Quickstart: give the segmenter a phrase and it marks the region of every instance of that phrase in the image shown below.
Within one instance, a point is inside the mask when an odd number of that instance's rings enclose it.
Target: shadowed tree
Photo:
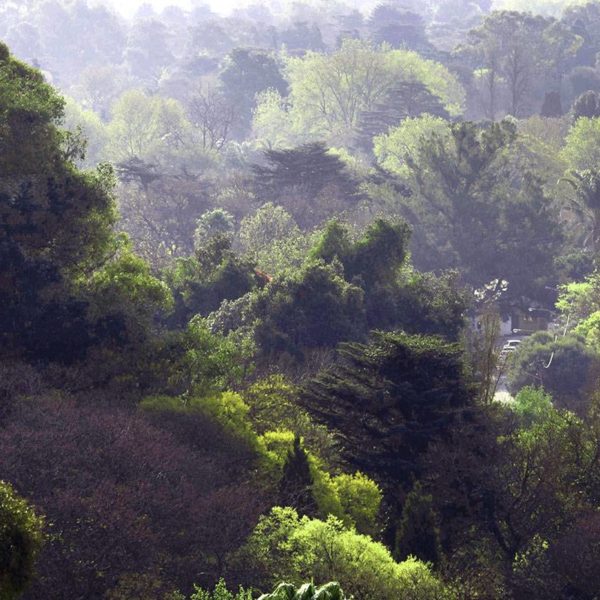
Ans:
[[[294,441],[293,448],[289,450],[287,456],[283,469],[283,474],[279,486],[279,504],[282,506],[289,506],[295,508],[300,515],[316,516],[318,512],[318,507],[312,492],[313,480],[307,453],[301,446],[300,436],[296,435]]]
[[[580,171],[572,171],[565,177],[560,180],[569,184],[575,190],[575,197],[570,204],[571,209],[581,221],[584,225],[586,229],[586,233],[583,243],[584,247],[589,247],[593,253],[597,252],[600,247],[600,170],[596,169],[588,169]]]

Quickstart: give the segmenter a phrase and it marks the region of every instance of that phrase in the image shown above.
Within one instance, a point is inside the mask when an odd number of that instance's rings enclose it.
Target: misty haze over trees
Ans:
[[[595,600],[600,593],[600,1],[522,0],[255,1],[221,15],[199,0],[186,7],[141,5],[130,19],[93,0],[0,0],[0,600],[252,600]]]

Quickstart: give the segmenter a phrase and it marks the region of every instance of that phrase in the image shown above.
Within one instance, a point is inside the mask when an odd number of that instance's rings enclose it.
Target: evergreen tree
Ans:
[[[297,434],[294,439],[293,449],[289,450],[287,456],[279,486],[279,499],[278,501],[281,506],[288,506],[296,509],[299,514],[310,516],[316,516],[318,508],[312,492],[312,487],[314,482],[307,453],[301,445],[300,437]]]
[[[600,117],[600,93],[596,91],[587,91],[579,96],[574,102],[572,108],[573,120],[575,121],[581,117],[594,118]]]
[[[440,117],[446,119],[451,118],[440,98],[431,92],[423,83],[416,81],[403,81],[395,84],[387,93],[383,101],[377,103],[372,110],[361,112],[358,127],[357,140],[360,146],[366,150],[372,150],[372,141],[375,136],[386,132],[392,127],[399,125],[403,119],[417,117],[424,114]]]
[[[351,467],[362,471],[381,485],[385,500],[394,516],[399,517],[397,490],[413,477],[420,474],[422,457],[432,443],[448,436],[458,415],[472,403],[472,394],[463,377],[462,353],[459,347],[435,337],[413,336],[398,332],[390,333],[378,332],[369,344],[347,343],[339,347],[340,362],[304,386],[300,401],[316,420],[328,426],[339,436],[342,457]]]
[[[313,226],[334,215],[356,205],[363,197],[357,180],[347,169],[343,161],[329,150],[323,143],[317,142],[303,145],[289,150],[269,150],[265,152],[266,165],[255,164],[252,168],[256,192],[261,201],[279,203],[290,213],[301,227]]]
[[[431,495],[425,493],[420,482],[416,482],[411,491],[406,498],[402,513],[402,517],[397,532],[395,546],[395,558],[399,561],[404,560],[411,555],[425,562],[438,563],[441,557],[440,537],[433,508],[433,499]]]

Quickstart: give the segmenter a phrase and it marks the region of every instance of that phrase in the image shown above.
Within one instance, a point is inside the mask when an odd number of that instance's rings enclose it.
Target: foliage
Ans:
[[[600,118],[592,117],[580,117],[572,126],[566,137],[564,147],[561,152],[562,157],[566,160],[569,166],[573,169],[579,170],[592,169],[596,168],[600,159]]]
[[[581,171],[569,171],[566,177],[562,179],[574,189],[575,195],[570,204],[569,208],[574,215],[577,221],[584,229],[583,248],[589,247],[594,254],[600,246],[600,172],[595,168]]]
[[[279,492],[278,505],[292,507],[297,510],[299,514],[313,516],[317,513],[317,508],[312,488],[314,483],[307,453],[302,447],[299,436],[297,434],[294,438],[293,446],[288,452],[283,468],[282,477],[279,484]]]
[[[444,598],[444,586],[434,576],[426,565],[414,559],[410,559],[402,563],[396,563],[384,546],[352,531],[344,528],[340,521],[332,517],[325,521],[299,517],[293,509],[275,507],[267,516],[263,516],[241,552],[252,568],[267,573],[271,585],[284,578],[296,585],[312,577],[316,583],[337,579],[346,593],[368,600],[402,598],[427,599]]]
[[[30,586],[29,597],[45,596],[49,589],[59,591],[63,598],[101,597],[127,574],[159,573],[161,588],[188,590],[200,570],[204,572],[202,582],[215,582],[224,566],[225,554],[242,543],[263,508],[260,493],[244,476],[255,457],[242,450],[231,435],[215,434],[214,427],[206,417],[197,418],[192,426],[163,412],[153,419],[151,414],[105,406],[79,405],[71,399],[45,397],[17,403],[0,432],[0,447],[3,458],[0,475],[19,489],[27,490],[27,498],[44,513],[49,524],[48,539],[39,556],[36,579]],[[246,499],[240,502],[239,493]]]
[[[3,149],[0,160],[0,219],[2,223],[0,234],[0,278],[3,282],[0,293],[0,300],[5,309],[2,314],[3,350],[10,353],[22,353],[39,360],[73,361],[82,357],[91,341],[85,321],[85,304],[73,294],[71,287],[74,278],[83,272],[90,273],[106,260],[112,248],[113,237],[111,228],[114,221],[111,168],[104,166],[93,172],[81,173],[65,157],[62,145],[63,137],[56,124],[62,116],[63,102],[38,72],[12,59],[3,45],[4,52],[0,53],[0,145]]]
[[[258,283],[252,263],[247,260],[237,257],[231,249],[231,240],[223,234],[216,233],[199,246],[195,256],[177,259],[172,267],[164,275],[174,295],[175,307],[172,318],[175,324],[183,325],[194,315],[206,316],[211,312],[217,310],[224,300],[235,300],[256,287]]]
[[[273,90],[284,95],[287,91],[287,83],[282,76],[280,66],[277,59],[267,52],[242,48],[235,48],[226,58],[224,66],[219,75],[223,93],[237,109],[241,132],[249,126],[257,95],[266,90]]]
[[[372,480],[359,471],[353,474],[342,474],[335,476],[332,480],[332,484],[338,497],[345,517],[350,519],[350,521],[359,533],[377,538],[379,526],[378,520],[382,498],[381,488]]]
[[[419,147],[421,139],[429,137],[432,133],[436,133],[442,138],[449,137],[450,133],[448,122],[442,118],[429,115],[424,115],[419,117],[404,119],[401,124],[374,138],[373,143],[375,156],[382,167],[405,178],[411,172],[406,164],[406,157],[414,155]]]
[[[161,311],[166,312],[173,307],[173,300],[170,291],[165,283],[152,276],[148,265],[132,252],[125,242],[119,255],[94,273],[87,282],[81,284],[89,298],[90,306],[88,316],[95,323],[98,337],[105,337],[117,346],[133,345],[138,344],[152,331],[155,319]]]
[[[520,427],[525,428],[529,428],[536,424],[546,421],[550,416],[553,410],[552,398],[549,394],[545,393],[543,389],[527,386],[520,389],[515,398],[514,402],[511,406],[518,418]]]
[[[456,78],[442,65],[422,58],[416,53],[403,50],[393,50],[385,46],[377,50],[360,40],[345,39],[338,50],[329,56],[309,51],[303,58],[293,58],[288,60],[286,71],[290,86],[290,97],[291,109],[303,123],[302,129],[328,140],[336,140],[336,144],[349,145],[354,135],[361,113],[372,110],[385,96],[392,87],[402,81],[423,83],[432,94],[439,96],[452,114],[460,113],[464,99],[464,93]]]
[[[518,301],[523,297],[535,298],[543,294],[544,279],[552,276],[553,259],[560,247],[562,235],[540,180],[533,174],[526,171],[516,174],[510,163],[510,152],[516,137],[515,125],[507,120],[484,128],[472,123],[461,123],[451,127],[450,144],[445,137],[434,134],[421,144],[418,153],[408,163],[417,193],[407,211],[418,235],[413,237],[413,258],[418,268],[460,267],[464,281],[478,288],[493,280],[504,280],[509,282],[509,296]]]
[[[133,158],[143,159],[153,161],[161,155],[171,153],[182,145],[189,126],[183,107],[174,99],[164,99],[157,96],[151,97],[140,90],[128,90],[116,101],[112,109],[112,118],[108,126],[110,158],[116,161],[122,161]]]
[[[421,459],[431,444],[449,434],[454,422],[471,401],[471,395],[463,379],[462,357],[458,347],[433,337],[414,336],[398,333],[377,333],[368,345],[353,343],[340,346],[339,353],[342,360],[306,385],[300,400],[317,421],[328,425],[336,434],[341,443],[341,456],[351,466],[359,469],[381,486],[386,501],[397,518],[400,510],[396,496],[399,482],[410,480],[411,475],[418,475],[421,470]]]
[[[591,384],[597,357],[583,342],[582,338],[575,335],[569,335],[555,339],[552,335],[546,332],[538,332],[523,342],[516,353],[508,374],[509,389],[514,393],[526,386],[542,386],[559,405],[565,406],[577,412],[585,412],[584,405],[586,393]]]
[[[198,219],[196,229],[194,233],[194,246],[197,254],[201,253],[204,245],[210,242],[212,238],[219,236],[229,237],[233,235],[234,225],[234,220],[232,215],[225,210],[217,208],[206,212]]]
[[[237,593],[233,593],[228,590],[224,580],[220,579],[216,585],[212,592],[195,587],[195,592],[190,596],[190,600],[252,600],[252,594],[250,590],[246,591],[241,587]]]
[[[403,560],[410,556],[415,557],[425,562],[436,564],[442,559],[442,552],[439,533],[433,508],[433,499],[431,495],[424,493],[420,483],[416,482],[406,499],[403,507],[402,516],[397,532],[395,543],[395,557],[399,560]]]
[[[302,265],[311,243],[313,236],[302,233],[291,215],[281,206],[268,202],[261,206],[254,214],[246,216],[241,222],[238,234],[238,239],[242,250],[259,268],[271,275],[277,275],[287,270],[298,268]]]
[[[317,599],[328,600],[345,600],[345,597],[339,585],[334,582],[330,582],[317,589],[313,584],[305,584],[297,588],[291,584],[282,583],[278,585],[272,593],[262,595],[259,600],[313,600]]]
[[[353,207],[362,198],[357,181],[349,171],[342,160],[322,143],[316,142],[288,150],[265,150],[264,155],[267,162],[266,166],[257,164],[252,166],[257,196],[263,201],[275,202],[282,205],[293,217],[300,227],[308,228],[322,222],[326,217]]]
[[[363,311],[363,294],[361,288],[347,282],[334,265],[328,265],[320,261],[310,261],[300,271],[275,280],[256,295],[253,301],[252,313],[260,319],[255,326],[255,339],[264,354],[272,356],[284,352],[300,357],[303,350],[318,347],[333,347],[339,342],[362,334],[361,320]]]
[[[10,600],[18,598],[35,577],[35,564],[39,553],[44,541],[44,520],[38,516],[27,502],[16,494],[11,485],[1,480],[0,485],[0,596],[3,600]]]

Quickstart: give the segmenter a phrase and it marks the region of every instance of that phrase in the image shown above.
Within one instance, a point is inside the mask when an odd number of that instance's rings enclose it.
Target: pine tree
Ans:
[[[416,482],[405,501],[401,520],[396,534],[395,553],[396,560],[403,561],[409,556],[414,556],[426,562],[437,563],[441,557],[440,537],[433,508],[433,499],[431,495],[425,493],[420,482]]]
[[[448,343],[437,337],[413,336],[399,332],[388,333],[377,332],[370,344],[348,343],[339,346],[340,362],[305,385],[299,401],[316,420],[328,426],[338,437],[341,448],[341,457],[351,468],[359,470],[375,480],[381,487],[392,517],[399,518],[398,488],[420,475],[422,467],[421,461],[431,444],[448,437],[460,415],[472,404],[473,395],[464,378],[462,353],[458,345]]]
[[[428,88],[423,83],[415,81],[404,81],[396,84],[388,91],[384,99],[375,105],[372,110],[361,113],[358,126],[357,141],[360,147],[368,151],[372,150],[372,141],[375,136],[387,132],[389,128],[399,125],[403,119],[417,117],[424,114],[435,116],[450,120],[450,116],[439,97],[430,92]]]
[[[284,466],[279,488],[279,504],[283,506],[289,506],[294,508],[301,514],[309,516],[316,516],[318,511],[317,505],[312,492],[313,481],[313,477],[311,473],[309,460],[306,452],[301,445],[300,437],[296,435],[294,441],[293,447],[288,453]]]

